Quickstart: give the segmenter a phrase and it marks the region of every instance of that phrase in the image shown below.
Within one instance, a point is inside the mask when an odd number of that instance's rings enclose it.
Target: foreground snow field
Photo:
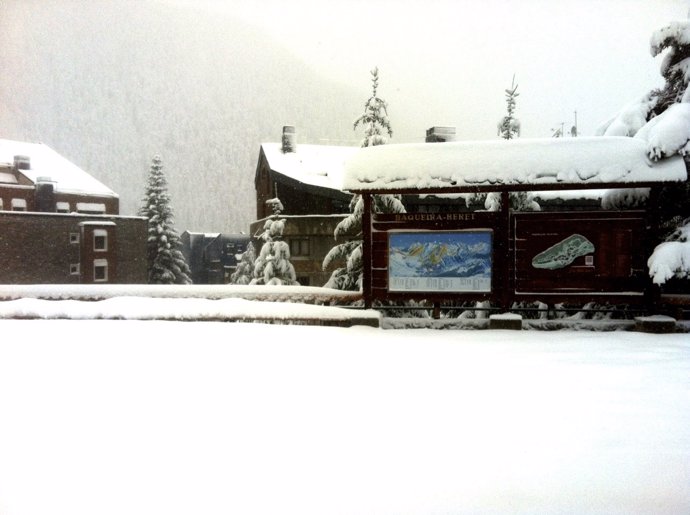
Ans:
[[[447,331],[287,326],[209,322],[26,320],[0,320],[0,511],[3,515],[210,514],[405,514],[468,513],[687,514],[690,510],[690,339],[687,334],[651,335],[628,332]]]

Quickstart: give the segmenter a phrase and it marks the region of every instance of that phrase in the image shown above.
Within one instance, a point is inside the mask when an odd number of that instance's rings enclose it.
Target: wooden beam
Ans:
[[[363,276],[363,283],[362,285],[365,308],[370,309],[372,305],[372,252],[372,229],[371,225],[372,215],[372,198],[370,193],[362,193],[363,204],[362,225],[362,254]]]
[[[646,182],[617,183],[604,182],[598,183],[594,182],[586,183],[530,183],[512,184],[494,183],[471,185],[458,185],[450,184],[444,187],[424,188],[367,188],[365,184],[360,188],[347,190],[353,193],[392,194],[414,195],[419,194],[447,194],[516,191],[529,191],[533,192],[548,191],[575,190],[621,189],[658,187],[665,185],[679,184],[683,181],[653,182]]]

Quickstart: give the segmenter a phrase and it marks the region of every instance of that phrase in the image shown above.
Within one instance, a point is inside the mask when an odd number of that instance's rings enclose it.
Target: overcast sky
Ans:
[[[567,130],[577,121],[580,134],[592,136],[597,126],[628,102],[661,85],[660,58],[651,58],[648,41],[652,33],[672,20],[687,18],[690,0],[582,0],[571,2],[547,0],[366,0],[344,1],[306,0],[258,0],[250,3],[233,0],[192,0],[195,7],[236,15],[262,29],[323,75],[362,90],[363,102],[370,91],[369,70],[377,65],[380,70],[380,95],[389,102],[391,119],[395,133],[393,143],[420,140],[426,128],[433,125],[456,126],[458,139],[490,139],[497,136],[496,124],[505,111],[504,92],[515,74],[519,92],[517,115],[523,125],[523,137],[548,137],[562,122]],[[169,3],[190,3],[191,0],[160,0]]]

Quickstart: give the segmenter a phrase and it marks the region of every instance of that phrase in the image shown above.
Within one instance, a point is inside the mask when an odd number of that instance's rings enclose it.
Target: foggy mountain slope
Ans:
[[[261,141],[279,141],[282,124],[296,124],[299,143],[358,141],[351,127],[368,93],[368,77],[362,77],[362,92],[353,92],[327,82],[282,48],[267,35],[235,19],[146,1],[124,0],[100,2],[11,0],[0,5],[0,68],[5,78],[0,83],[0,138],[45,142],[120,194],[122,215],[137,214],[152,156],[160,154],[168,181],[178,231],[246,231],[255,214],[253,179]]]

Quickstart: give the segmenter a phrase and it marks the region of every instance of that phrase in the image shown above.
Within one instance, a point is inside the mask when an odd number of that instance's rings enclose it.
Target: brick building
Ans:
[[[46,145],[6,140],[0,140],[0,268],[0,283],[10,284],[87,283],[146,283],[146,234],[147,222],[145,218],[119,216],[119,198],[117,194]]]

